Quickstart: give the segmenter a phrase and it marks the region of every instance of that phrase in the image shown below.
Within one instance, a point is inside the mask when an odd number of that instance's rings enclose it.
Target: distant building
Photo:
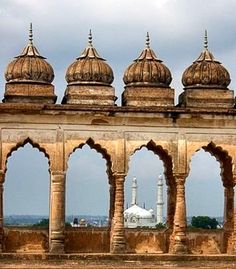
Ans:
[[[138,187],[136,178],[133,178],[132,185],[132,194],[131,207],[127,208],[124,212],[124,223],[125,227],[129,228],[146,227],[154,227],[159,223],[163,223],[163,207],[164,203],[163,198],[163,180],[161,174],[158,179],[157,188],[157,215],[155,216],[153,208],[148,210],[139,206],[138,207],[137,198],[137,189]]]
[[[72,227],[87,227],[88,225],[87,219],[86,221],[84,218],[83,218],[78,221],[78,218],[74,218],[73,222],[71,224]]]

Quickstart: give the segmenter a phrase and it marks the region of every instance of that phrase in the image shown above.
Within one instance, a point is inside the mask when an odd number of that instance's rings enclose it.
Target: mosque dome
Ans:
[[[143,219],[151,219],[153,218],[153,214],[152,213],[154,212],[151,212],[138,206],[138,205],[135,204],[133,205],[124,211],[124,216],[135,216],[136,218]]]
[[[140,55],[125,71],[123,79],[126,86],[146,86],[165,87],[169,87],[172,80],[171,73],[169,69],[163,64],[161,60],[157,59],[157,58],[154,52],[150,47],[150,43],[149,34],[147,34],[146,44],[146,48],[142,51]]]
[[[107,64],[103,58],[101,58],[97,51],[92,44],[92,36],[90,30],[88,45],[83,52],[80,57],[77,58],[76,61],[71,64],[68,68],[66,74],[66,80],[68,83],[68,85],[84,84],[99,85],[111,85],[114,79],[113,74],[111,67]]]
[[[8,83],[12,83],[25,82],[34,83],[51,84],[54,78],[54,72],[52,66],[46,61],[44,57],[40,55],[37,49],[33,44],[32,26],[31,24],[30,31],[29,40],[29,44],[25,47],[20,55],[15,57],[16,59],[9,63],[6,69],[5,74],[5,78]]]
[[[201,53],[197,60],[185,70],[182,76],[182,82],[185,87],[185,89],[190,88],[204,88],[225,89],[230,83],[230,74],[226,69],[219,61],[215,59],[213,55],[208,49],[207,32],[205,32],[204,50]]]

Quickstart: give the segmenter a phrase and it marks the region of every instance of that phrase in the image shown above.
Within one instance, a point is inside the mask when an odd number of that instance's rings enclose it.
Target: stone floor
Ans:
[[[61,255],[39,254],[12,254],[0,254],[0,268],[7,269],[14,269],[12,268],[21,269],[25,268],[40,269],[54,269],[58,268],[73,269],[127,269],[165,269],[176,268],[181,269],[192,268],[199,268],[203,269],[214,268],[227,269],[225,268],[236,269],[236,256],[222,255],[210,255],[206,256],[188,255],[152,255],[148,254],[144,255],[122,255],[100,254],[67,254]]]

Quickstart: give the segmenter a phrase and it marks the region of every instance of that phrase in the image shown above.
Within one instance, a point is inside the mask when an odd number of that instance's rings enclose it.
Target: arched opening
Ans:
[[[210,143],[197,152],[192,156],[189,175],[186,180],[186,190],[187,210],[188,224],[191,228],[190,231],[195,233],[194,237],[197,244],[193,244],[193,253],[215,254],[219,253],[223,253],[227,251],[228,240],[229,236],[233,229],[234,196],[233,186],[234,187],[232,171],[232,160],[226,151],[212,143]],[[200,229],[206,229],[209,231],[203,235]],[[223,245],[221,240],[223,235],[224,240]]]
[[[26,140],[25,142],[17,146],[9,153],[7,161],[7,167],[4,188],[4,251],[9,252],[33,252],[31,251],[43,252],[48,251],[48,237],[49,215],[49,187],[50,183],[49,176],[49,160],[45,156],[45,151],[34,145],[31,140]],[[32,230],[34,230],[34,245],[31,241]]]
[[[202,148],[192,156],[190,167],[190,172],[186,180],[186,202],[188,222],[190,224],[192,216],[203,216],[216,217],[223,224],[223,210],[224,198],[221,178],[220,171],[220,164],[209,152],[205,152]]]
[[[66,240],[65,247],[67,252],[109,252],[109,205],[109,181],[108,176],[110,173],[110,159],[108,155],[100,146],[95,144],[92,140],[88,140],[86,144],[80,145],[69,158],[66,182],[66,219],[69,225],[66,228]],[[71,243],[67,245],[67,239]]]
[[[227,189],[233,189],[234,184],[233,180],[232,169],[232,159],[227,152],[218,147],[214,143],[210,142],[207,146],[202,147],[202,149],[193,155],[191,163],[190,173],[187,179],[186,185],[187,199],[191,201],[189,204],[192,204],[193,211],[189,207],[188,215],[195,212],[200,214],[200,208],[204,214],[205,213],[211,216],[219,217],[219,221],[223,226],[228,220],[227,211],[226,207],[228,202],[226,198],[227,194]],[[191,181],[195,185],[190,188]],[[188,210],[188,204],[187,207]]]
[[[153,222],[150,222],[147,220],[146,224],[140,220],[140,224],[137,218],[135,222],[129,223],[129,221],[126,222],[128,228],[134,227],[134,228],[143,226],[150,227],[155,227],[157,223],[156,222],[157,195],[157,186],[159,175],[163,175],[164,171],[164,167],[162,162],[158,156],[151,151],[144,147],[131,156],[128,173],[126,177],[125,186],[125,203],[126,209],[131,207],[135,203],[139,207],[148,211],[151,210],[154,216]],[[166,216],[166,185],[163,179],[163,215]],[[133,190],[134,188],[133,179],[136,178],[137,184],[135,192]],[[165,223],[166,217],[164,217],[163,224]],[[134,214],[133,219],[136,218],[135,211]],[[136,195],[136,198],[132,197],[132,195]]]
[[[149,253],[166,252],[167,250],[166,245],[163,249],[158,242],[158,233],[163,233],[169,225],[173,220],[174,213],[172,209],[172,217],[167,217],[171,210],[169,209],[174,207],[167,198],[167,194],[173,183],[172,176],[172,162],[170,156],[161,148],[151,142],[142,147],[133,154],[130,159],[128,172],[125,183],[125,209],[124,214],[125,224],[125,228],[129,228],[126,232],[126,238],[128,246],[132,249],[129,250],[138,253]],[[132,240],[136,229],[143,231],[149,237],[144,245],[141,244],[133,245]],[[143,232],[142,238],[137,238],[137,243],[139,241],[145,240],[145,236]],[[171,198],[174,199],[173,195]]]

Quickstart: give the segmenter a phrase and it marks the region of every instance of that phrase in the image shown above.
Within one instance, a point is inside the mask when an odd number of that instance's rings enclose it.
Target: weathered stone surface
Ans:
[[[235,126],[236,110],[223,108],[213,109],[202,108],[158,107],[129,107],[72,105],[36,104],[2,103],[0,107],[0,161],[3,178],[6,170],[6,162],[11,153],[27,143],[31,143],[48,157],[51,176],[50,207],[50,225],[49,236],[46,240],[50,250],[55,253],[66,251],[84,251],[96,251],[101,246],[101,251],[110,251],[117,253],[126,251],[135,253],[148,252],[171,251],[176,242],[182,244],[182,248],[178,248],[178,252],[213,253],[233,253],[235,247],[236,229],[232,207],[234,198],[232,189],[235,184],[236,136]],[[67,169],[67,164],[69,157],[75,149],[80,148],[86,143],[105,158],[107,165],[108,180],[106,184],[113,184],[113,189],[110,196],[110,232],[108,240],[110,245],[85,246],[84,240],[81,245],[73,243],[70,248],[68,237],[85,238],[79,233],[65,235],[65,186],[64,182]],[[163,160],[169,187],[168,226],[173,230],[168,230],[165,235],[166,244],[155,232],[149,233],[126,234],[123,224],[124,196],[124,178],[128,171],[130,157],[143,146],[151,150]],[[189,172],[189,165],[192,155],[201,148],[215,156],[221,164],[222,169],[222,188],[226,188],[225,195],[225,224],[224,231],[227,235],[227,241],[222,237],[216,236],[216,240],[208,235],[192,235],[186,231],[185,195],[183,184],[179,184]],[[23,246],[18,245],[15,250],[30,251],[35,247],[27,244]],[[6,249],[7,239],[2,242],[2,250]],[[3,208],[3,195],[0,195],[0,208]],[[0,221],[3,217],[3,213],[0,209]],[[4,231],[2,221],[0,231]],[[102,238],[98,231],[96,236]],[[85,236],[90,237],[88,231]],[[180,177],[179,181],[174,177]],[[34,244],[38,249],[38,243]]]
[[[234,91],[226,89],[196,89],[193,88],[189,89],[185,89],[185,90],[179,97],[179,105],[180,107],[184,107],[209,108],[233,108],[235,103],[234,96]]]
[[[127,86],[126,85],[125,90],[122,94],[122,105],[124,106],[151,107],[157,107],[174,106],[174,89],[168,88],[155,87],[147,86]]]

